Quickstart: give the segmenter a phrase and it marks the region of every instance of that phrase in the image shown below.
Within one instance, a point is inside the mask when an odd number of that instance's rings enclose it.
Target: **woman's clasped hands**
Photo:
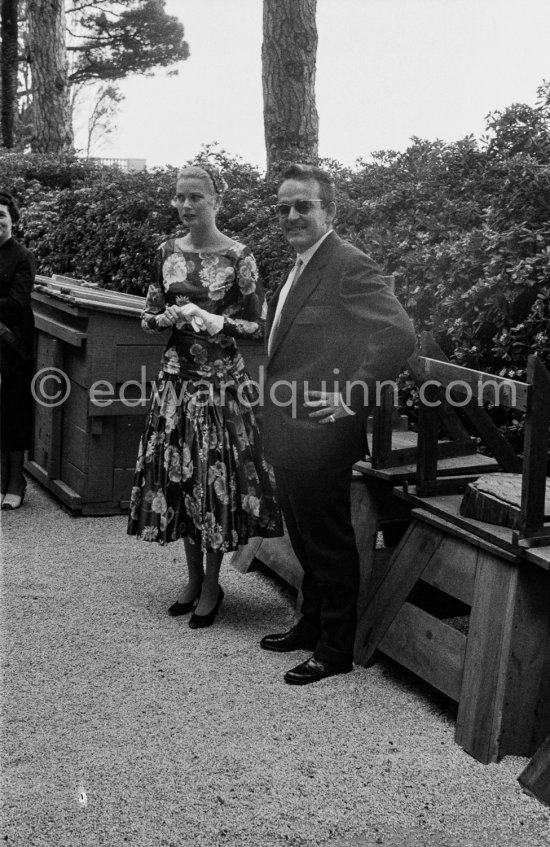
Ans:
[[[206,330],[210,332],[214,329],[215,323],[211,314],[193,303],[187,303],[181,306],[177,305],[168,306],[163,313],[157,317],[159,327],[167,327],[176,325],[180,327],[187,323],[191,325],[194,331],[198,332]]]

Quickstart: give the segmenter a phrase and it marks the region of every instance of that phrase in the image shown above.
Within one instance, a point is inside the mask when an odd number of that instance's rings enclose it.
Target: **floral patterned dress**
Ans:
[[[157,253],[153,282],[149,287],[141,324],[145,331],[159,332],[157,318],[168,305],[182,305],[189,302],[224,318],[222,332],[211,335],[206,331],[194,331],[188,321],[176,324],[163,355],[144,434],[141,438],[131,499],[128,534],[165,544],[186,536],[206,551],[233,551],[253,536],[282,536],[281,516],[276,499],[273,471],[263,457],[256,410],[259,404],[258,386],[249,378],[235,338],[262,339],[265,304],[254,258],[248,247],[236,242],[221,252],[183,252],[175,238],[163,243]]]

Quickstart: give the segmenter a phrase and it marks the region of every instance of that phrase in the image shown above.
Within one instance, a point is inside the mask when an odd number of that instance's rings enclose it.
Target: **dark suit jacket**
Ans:
[[[266,366],[264,426],[264,448],[267,459],[274,465],[289,467],[327,468],[344,466],[357,460],[366,454],[365,419],[376,401],[376,382],[394,378],[413,350],[415,339],[412,325],[407,315],[381,276],[376,264],[361,251],[332,232],[317,250],[287,298]],[[320,424],[307,416],[311,410],[303,407],[304,391],[313,390],[340,391],[344,399],[357,414],[336,420],[334,424]],[[281,285],[270,303],[266,326],[266,340],[269,336]]]

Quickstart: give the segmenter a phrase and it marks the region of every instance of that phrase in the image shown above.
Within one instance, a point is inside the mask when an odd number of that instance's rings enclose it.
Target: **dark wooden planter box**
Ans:
[[[72,513],[86,515],[110,515],[127,512],[132,487],[139,439],[144,427],[149,401],[151,382],[157,379],[161,355],[170,334],[147,334],[141,328],[139,316],[144,306],[144,298],[84,286],[78,280],[38,277],[33,299],[36,330],[35,396],[41,395],[40,384],[54,403],[35,401],[33,446],[28,453],[26,470],[54,494]],[[240,346],[253,379],[258,380],[260,364],[264,361],[263,344],[244,342]],[[66,387],[58,380],[65,379],[69,392],[65,401],[57,403],[56,395]],[[97,389],[107,389],[107,383],[112,386],[112,396],[98,393]],[[95,386],[97,404],[92,398],[91,390]]]
[[[58,379],[65,379],[70,392],[64,402],[55,403],[35,402],[33,443],[25,468],[77,515],[108,515],[126,512],[129,503],[139,438],[144,426],[151,381],[156,380],[162,350],[168,334],[150,335],[141,330],[139,316],[144,304],[144,298],[84,287],[76,281],[56,277],[52,280],[38,277],[33,299],[36,328],[36,368],[35,397],[44,391],[53,398],[65,387]],[[104,406],[93,401],[90,391],[100,380],[112,385],[112,396],[103,393]],[[121,395],[121,387],[130,380],[136,381],[136,385],[127,385]]]

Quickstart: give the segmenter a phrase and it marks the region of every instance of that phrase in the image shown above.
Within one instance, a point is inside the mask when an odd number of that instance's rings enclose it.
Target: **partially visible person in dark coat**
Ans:
[[[34,319],[31,307],[31,296],[35,274],[35,262],[32,253],[16,241],[12,235],[12,230],[19,220],[19,211],[11,194],[0,187],[0,363],[1,373],[0,396],[0,453],[1,457],[0,498],[2,510],[16,510],[23,504],[26,482],[23,472],[24,452],[31,446],[33,406],[32,396]]]

